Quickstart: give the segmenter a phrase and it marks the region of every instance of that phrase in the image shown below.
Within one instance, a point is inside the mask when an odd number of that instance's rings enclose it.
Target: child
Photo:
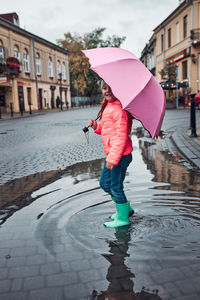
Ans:
[[[91,119],[88,125],[93,128],[95,133],[101,134],[102,142],[104,151],[107,156],[101,176],[100,181],[100,185],[103,190],[111,195],[112,200],[114,201],[116,205],[117,213],[112,215],[111,218],[113,221],[103,223],[107,227],[118,227],[130,224],[129,223],[129,216],[133,215],[134,212],[126,198],[123,189],[123,182],[125,178],[126,171],[128,166],[132,160],[132,143],[129,135],[131,131],[132,123],[132,116],[127,111],[123,110],[119,100],[116,99],[112,92],[111,88],[102,80],[101,86],[104,99],[97,117],[103,122],[97,123],[95,120]]]

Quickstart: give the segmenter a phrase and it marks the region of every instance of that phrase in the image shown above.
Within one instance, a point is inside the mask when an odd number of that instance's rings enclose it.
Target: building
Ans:
[[[71,107],[68,55],[68,51],[63,48],[29,32],[19,27],[19,16],[15,13],[6,14],[0,15],[0,106],[2,112],[10,112],[11,108],[15,112],[45,109],[52,109],[56,107],[56,99],[58,95],[62,101],[61,107]]]
[[[177,80],[181,83],[183,83],[183,88],[179,88],[179,98],[187,93],[192,92],[196,93],[200,88],[200,12],[200,1],[196,0],[187,0],[183,1],[179,1],[179,6],[160,24],[154,29],[154,33],[156,41],[156,50],[155,52],[156,68],[155,76],[159,83],[162,79],[160,72],[165,66],[175,62],[177,66]]]
[[[155,35],[153,34],[149,41],[145,46],[142,52],[140,60],[142,61],[145,66],[149,69],[151,73],[155,76],[156,67],[155,63],[155,59],[156,43]]]

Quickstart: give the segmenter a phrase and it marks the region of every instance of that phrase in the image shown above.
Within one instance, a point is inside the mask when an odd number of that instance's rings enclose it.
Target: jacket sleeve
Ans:
[[[95,133],[101,135],[102,125],[101,123],[97,123],[96,121],[97,125],[96,131],[95,129],[94,131]]]
[[[111,138],[110,143],[110,151],[106,159],[107,162],[111,164],[116,165],[118,164],[121,158],[128,141],[129,135],[128,131],[129,131],[128,127],[129,121],[128,114],[125,110],[121,109],[118,109],[113,115],[113,119],[115,126],[116,131],[115,135]]]

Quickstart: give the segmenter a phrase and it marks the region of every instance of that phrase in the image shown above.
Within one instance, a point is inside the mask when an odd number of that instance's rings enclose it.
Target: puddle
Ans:
[[[180,161],[180,156],[175,157],[164,151],[160,151],[142,139],[142,133],[139,140],[134,134],[132,138],[134,143],[133,161],[129,167],[125,183],[126,195],[135,211],[135,215],[130,220],[130,226],[116,229],[105,228],[103,224],[114,211],[114,206],[109,196],[100,189],[98,182],[105,159],[76,164],[63,171],[54,171],[27,177],[24,181],[18,180],[0,187],[4,202],[9,201],[10,208],[0,203],[4,217],[0,230],[0,258],[1,266],[4,270],[3,280],[7,282],[9,287],[0,293],[0,298],[10,293],[12,299],[24,298],[29,299],[165,299],[198,299],[200,292],[199,282],[200,276],[200,243],[199,239],[200,221],[200,194],[199,171],[186,168]]]

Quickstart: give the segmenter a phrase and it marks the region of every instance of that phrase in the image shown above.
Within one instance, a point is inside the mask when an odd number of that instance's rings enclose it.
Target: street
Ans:
[[[96,138],[94,141],[94,135],[90,134],[89,147],[83,133],[82,128],[87,125],[90,117],[95,117],[97,112],[97,108],[93,108],[91,109],[66,111],[62,112],[56,112],[42,115],[38,115],[28,118],[5,121],[0,123],[0,141],[1,145],[0,172],[1,184],[14,179],[44,171],[63,169],[74,163],[102,157],[102,150],[100,146],[100,139]]]
[[[128,169],[125,185],[126,194],[136,212],[130,220],[130,226],[116,229],[105,228],[103,224],[113,212],[114,206],[109,196],[101,190],[98,183],[105,157],[102,149],[100,137],[90,131],[88,143],[82,130],[90,118],[96,116],[99,107],[94,107],[61,112],[42,114],[26,118],[0,122],[1,159],[0,164],[1,179],[0,194],[0,299],[18,300],[29,299],[78,299],[104,299],[112,294],[118,299],[135,299],[178,300],[187,299],[198,300],[200,295],[199,226],[200,195],[199,170],[183,157],[169,137],[179,128],[188,128],[190,123],[190,113],[188,109],[167,110],[162,129],[164,135],[157,141],[152,140],[135,119],[132,127],[133,161]],[[200,112],[196,111],[198,121]]]
[[[59,112],[48,113],[31,117],[4,121],[0,123],[0,143],[1,147],[0,164],[0,183],[3,184],[12,180],[40,172],[60,169],[64,169],[68,166],[78,162],[92,160],[104,157],[100,137],[94,134],[90,128],[89,141],[89,146],[83,132],[82,128],[87,125],[89,119],[96,116],[98,111],[98,106],[90,108]],[[190,127],[190,113],[187,108],[186,110],[167,110],[163,124],[162,129],[170,133],[181,127]],[[200,119],[200,111],[196,110],[197,120]],[[134,126],[138,126],[138,122],[134,121]]]

